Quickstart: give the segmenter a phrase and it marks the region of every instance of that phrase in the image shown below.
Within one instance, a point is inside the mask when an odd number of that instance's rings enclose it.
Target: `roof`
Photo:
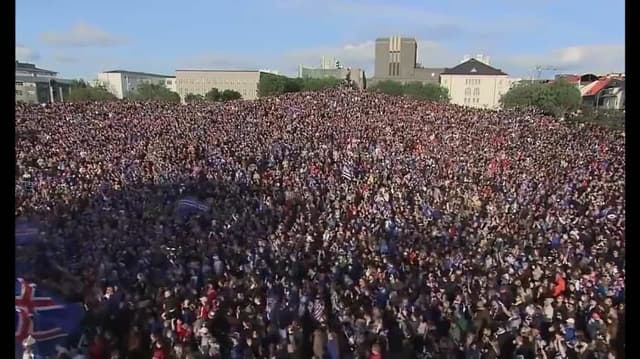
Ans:
[[[592,96],[596,95],[598,93],[608,85],[611,81],[611,79],[607,78],[603,78],[605,79],[600,79],[589,84],[581,89],[581,93],[583,97]]]
[[[124,70],[112,70],[110,71],[105,71],[102,73],[123,73],[141,76],[155,77],[170,78],[175,78],[175,76],[158,74],[149,73],[132,71]]]
[[[482,62],[472,58],[452,68],[448,68],[443,71],[441,75],[484,75],[503,76],[508,75],[501,70],[492,67]]]
[[[16,61],[16,71],[25,71],[37,73],[48,73],[57,74],[57,72],[55,71],[38,68],[33,64],[27,63],[23,63]]]
[[[48,78],[39,77],[27,76],[23,76],[17,75],[19,76],[15,76],[15,81],[19,82],[28,83],[45,83],[49,84],[51,81],[62,84],[71,84],[72,80],[61,79],[55,78],[54,79]]]

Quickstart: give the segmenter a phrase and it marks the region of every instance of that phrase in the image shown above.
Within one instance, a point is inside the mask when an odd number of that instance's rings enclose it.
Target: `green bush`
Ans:
[[[394,81],[386,80],[388,81],[381,81],[369,88],[370,91],[379,92],[391,95],[400,96],[406,96],[412,98],[441,102],[448,102],[450,99],[447,89],[437,84],[429,83],[424,84],[420,82],[413,82],[404,84]]]
[[[563,80],[559,80],[549,84],[534,82],[524,82],[515,86],[501,97],[501,103],[504,108],[525,108],[534,107],[560,118],[564,117],[568,114],[581,108],[582,98],[579,90],[573,85]]]
[[[178,94],[161,85],[157,84],[141,84],[133,94],[128,98],[135,101],[154,101],[173,102],[175,103],[180,102],[180,98]]]
[[[107,89],[103,86],[91,86],[82,80],[74,80],[70,87],[68,96],[65,99],[65,101],[72,102],[83,102],[106,101],[113,101],[117,100],[116,96],[107,91]]]

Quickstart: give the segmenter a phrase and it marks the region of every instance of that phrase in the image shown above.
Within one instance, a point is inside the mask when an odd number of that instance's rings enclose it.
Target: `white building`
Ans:
[[[106,87],[108,91],[115,95],[117,98],[122,99],[127,97],[136,91],[139,85],[147,83],[157,84],[165,86],[170,90],[176,92],[176,80],[175,76],[163,75],[139,72],[120,70],[115,70],[111,71],[106,71],[98,74],[98,82]]]
[[[472,58],[467,61],[462,63],[457,66],[446,70],[440,75],[441,81],[441,86],[447,88],[453,104],[479,108],[495,109],[499,108],[501,96],[509,90],[511,86],[511,81],[508,75],[500,70],[492,67],[479,60]]]
[[[204,95],[213,88],[217,89],[221,92],[225,90],[233,90],[239,92],[243,99],[252,100],[258,98],[258,86],[262,72],[264,71],[253,70],[176,70],[176,90],[183,102],[187,94]]]
[[[339,64],[339,62],[335,57],[329,56],[322,56],[321,61],[321,69],[337,69]]]

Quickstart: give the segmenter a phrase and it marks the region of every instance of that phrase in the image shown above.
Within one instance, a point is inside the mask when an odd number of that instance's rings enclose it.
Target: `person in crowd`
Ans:
[[[40,106],[16,104],[16,216],[39,221],[48,250],[60,271],[38,271],[38,280],[84,298],[90,357],[217,358],[550,358],[623,357],[625,285],[625,141],[623,133],[593,126],[576,127],[532,111],[472,109],[341,88],[314,93],[295,93],[252,101],[180,105],[153,102],[59,103]],[[186,197],[196,202],[198,211],[180,212],[178,202]]]

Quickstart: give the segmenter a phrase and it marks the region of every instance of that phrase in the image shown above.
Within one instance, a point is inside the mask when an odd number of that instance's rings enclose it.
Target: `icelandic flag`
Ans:
[[[31,245],[36,243],[39,237],[40,230],[36,223],[30,221],[25,219],[16,219],[15,233],[15,237],[16,245],[21,246],[26,246]]]
[[[36,355],[47,357],[56,352],[56,346],[64,346],[73,345],[72,338],[79,337],[80,331],[80,326],[84,313],[82,306],[78,303],[68,303],[55,297],[44,289],[39,289],[36,285],[18,277],[15,282],[15,353],[18,358],[22,356],[23,342],[30,337],[35,341],[33,348]]]
[[[186,197],[178,201],[177,210],[180,215],[186,216],[199,213],[204,213],[209,211],[209,207],[204,201],[200,201],[193,197]]]
[[[350,181],[352,181],[354,177],[353,168],[352,164],[346,163],[343,165],[342,172],[342,177]]]

